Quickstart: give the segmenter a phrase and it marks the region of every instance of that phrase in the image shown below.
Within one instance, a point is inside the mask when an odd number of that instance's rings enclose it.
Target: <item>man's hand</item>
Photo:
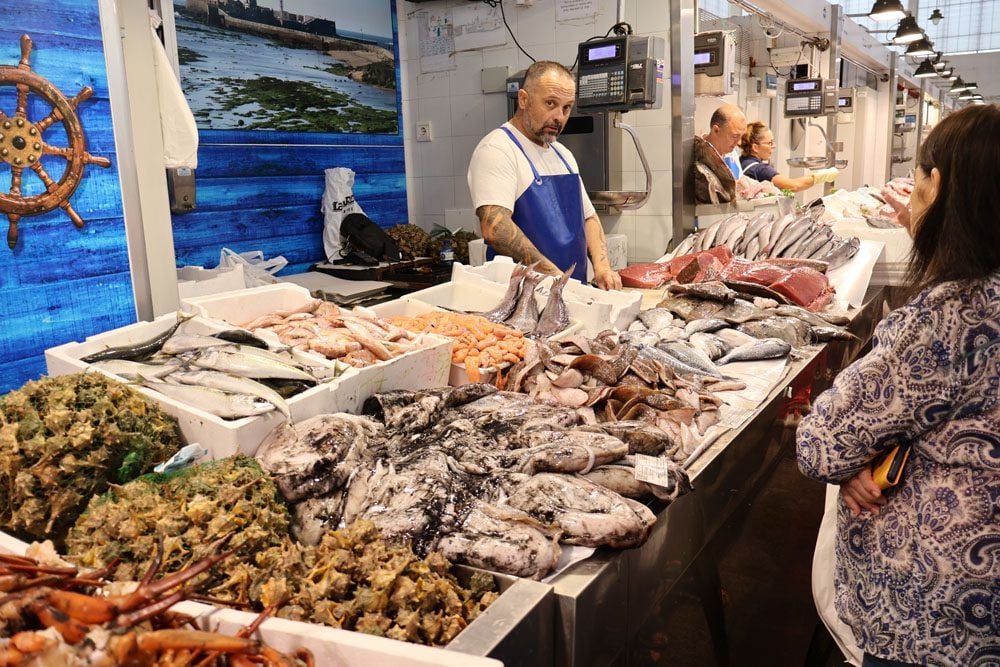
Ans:
[[[855,518],[860,516],[863,511],[869,511],[874,514],[878,514],[882,506],[886,504],[886,499],[882,494],[881,490],[874,481],[870,467],[865,467],[851,478],[842,484],[840,488],[840,494]]]
[[[536,272],[558,275],[562,272],[541,253],[513,221],[511,211],[503,207],[494,205],[483,205],[476,210],[484,240],[499,254],[506,255],[521,263],[528,265],[537,262]]]
[[[606,290],[618,290],[622,288],[622,281],[620,276],[616,271],[608,269],[599,273],[595,273],[594,282],[597,287]]]

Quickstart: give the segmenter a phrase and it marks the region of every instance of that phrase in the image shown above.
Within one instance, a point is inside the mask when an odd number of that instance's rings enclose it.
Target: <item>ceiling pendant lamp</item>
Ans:
[[[944,17],[940,9],[935,8],[929,18],[930,21],[935,25],[939,24]]]
[[[905,17],[905,10],[900,0],[876,0],[868,16],[871,20],[880,21],[898,20]]]
[[[978,89],[978,84],[975,82],[969,82],[965,84],[966,90],[971,91]]]
[[[962,80],[960,76],[955,79],[955,80],[952,86],[949,90],[949,94],[955,94],[960,93],[966,90],[966,86]]]
[[[934,54],[933,44],[925,37],[922,38],[914,42],[910,43],[905,52],[904,55],[911,57],[922,57],[929,56]]]
[[[939,76],[945,79],[949,79],[952,75],[954,70],[951,66],[947,66],[938,72],[938,76]]]
[[[896,44],[908,44],[917,41],[923,37],[923,32],[918,26],[915,17],[908,15],[901,19],[894,36],[892,42]]]
[[[919,78],[928,78],[937,76],[937,72],[934,67],[930,62],[930,60],[925,58],[920,64],[914,74],[914,77]]]

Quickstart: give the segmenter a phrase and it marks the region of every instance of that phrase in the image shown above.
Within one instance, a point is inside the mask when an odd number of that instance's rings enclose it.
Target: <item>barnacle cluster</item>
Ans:
[[[155,555],[158,541],[163,541],[163,572],[175,571],[222,548],[236,552],[224,568],[218,568],[202,589],[212,598],[259,610],[279,603],[278,616],[432,645],[446,644],[496,598],[492,574],[476,573],[465,589],[450,572],[451,564],[438,553],[419,559],[408,545],[390,545],[383,541],[373,523],[361,520],[344,530],[327,532],[316,547],[296,543],[289,534],[289,515],[271,479],[252,458],[232,457],[192,467],[172,475],[147,475],[93,500],[67,539],[69,559],[82,566],[100,568],[116,557],[123,559],[114,575],[120,579],[139,579]]]
[[[109,483],[123,483],[151,470],[154,465],[168,458],[181,444],[180,433],[175,421],[148,399],[126,385],[110,380],[99,373],[42,377],[0,397],[0,528],[24,539],[52,539],[58,546],[92,496],[106,491]]]

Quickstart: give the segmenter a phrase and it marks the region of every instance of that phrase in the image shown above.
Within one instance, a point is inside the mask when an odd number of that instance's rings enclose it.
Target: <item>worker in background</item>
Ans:
[[[736,149],[740,143],[747,128],[747,120],[743,112],[736,106],[732,104],[724,104],[715,110],[710,119],[710,131],[703,137],[715,150],[732,172],[735,180],[739,180],[742,174],[739,155]]]
[[[557,275],[575,264],[572,277],[586,283],[588,254],[593,265],[595,285],[603,289],[621,289],[620,276],[611,268],[604,230],[580,178],[578,166],[571,152],[556,141],[566,124],[575,101],[575,79],[568,69],[556,62],[540,61],[530,65],[518,94],[518,107],[512,119],[487,135],[477,146],[471,159],[467,175],[472,201],[479,219],[484,240],[488,244],[487,258],[502,254],[526,264],[537,263],[537,270]]]
[[[839,174],[839,170],[834,167],[817,170],[810,174],[796,178],[787,177],[779,173],[769,162],[774,150],[775,143],[773,133],[764,123],[757,121],[749,124],[740,143],[741,155],[740,162],[744,175],[760,182],[769,181],[779,189],[797,192],[804,190],[818,183],[833,182]]]
[[[863,652],[862,667],[996,664],[1000,653],[1000,559],[997,552],[1000,487],[1000,254],[1000,189],[995,186],[996,146],[1000,145],[1000,105],[967,106],[943,118],[919,146],[908,217],[901,209],[900,221],[913,239],[905,287],[909,300],[877,324],[870,352],[843,370],[797,427],[797,457],[800,470],[809,477],[840,486],[835,585],[835,605]],[[901,474],[873,475],[872,466],[882,456],[910,452],[899,460]]]

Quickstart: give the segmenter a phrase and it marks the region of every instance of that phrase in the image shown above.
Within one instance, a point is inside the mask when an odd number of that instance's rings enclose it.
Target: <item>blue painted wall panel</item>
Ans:
[[[84,85],[93,87],[95,95],[80,105],[78,113],[86,133],[86,150],[112,160],[110,169],[87,165],[82,182],[68,201],[86,222],[84,229],[76,229],[61,209],[20,219],[20,240],[13,252],[0,244],[0,323],[0,392],[5,392],[45,373],[44,349],[135,322],[136,318],[128,261],[105,63],[97,3],[92,0],[51,0],[43,4],[0,2],[0,64],[16,65],[20,59],[20,35],[28,32],[34,44],[30,59],[32,71],[49,80],[68,97],[74,97]],[[51,105],[33,93],[26,108],[28,119],[35,122],[51,113]],[[13,86],[0,85],[0,111],[12,116],[17,103]],[[35,173],[24,171],[22,196],[35,196],[44,189]],[[42,134],[48,144],[64,147],[69,144],[59,122]],[[66,163],[62,158],[45,157],[42,165],[54,180],[60,180]],[[0,191],[10,192],[11,176],[9,165],[0,164]],[[0,227],[7,221],[0,215]]]

